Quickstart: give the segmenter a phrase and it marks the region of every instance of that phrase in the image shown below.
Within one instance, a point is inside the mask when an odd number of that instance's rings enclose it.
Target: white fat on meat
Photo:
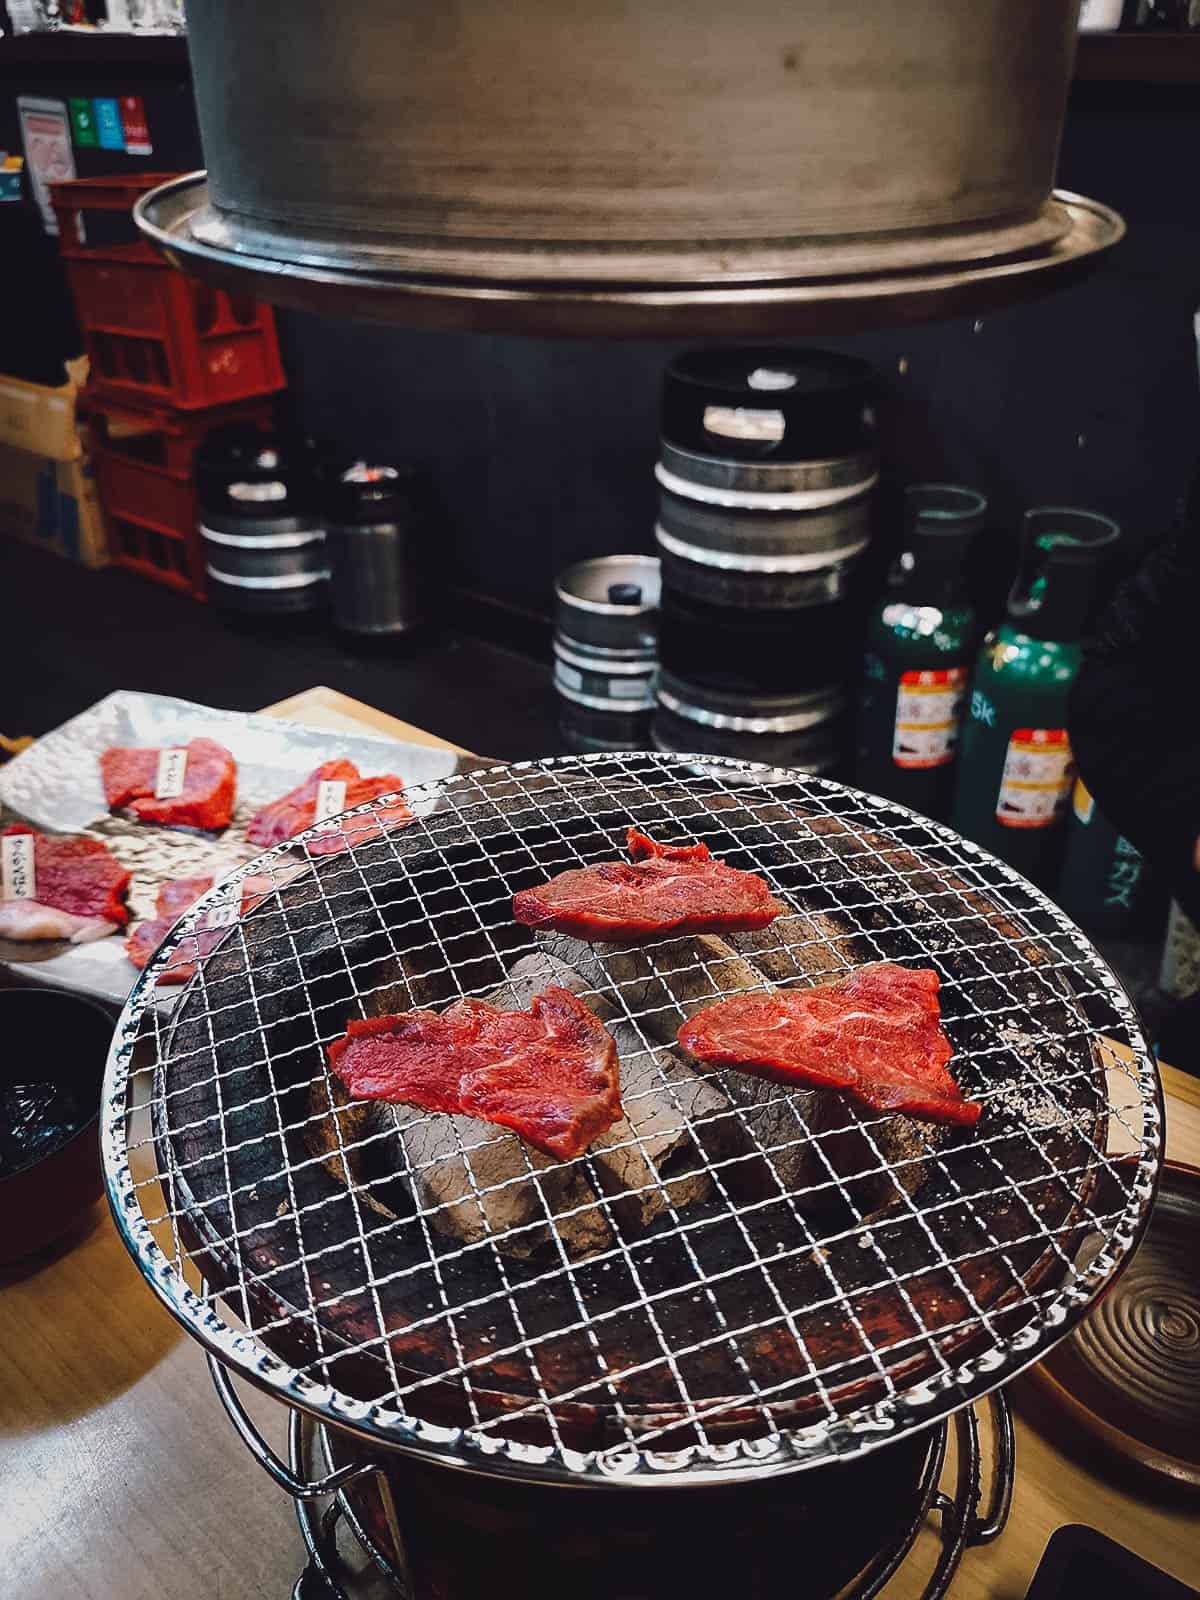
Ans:
[[[83,917],[27,899],[0,901],[0,938],[21,942],[63,940],[78,944],[94,942],[118,931],[116,923],[97,917]]]

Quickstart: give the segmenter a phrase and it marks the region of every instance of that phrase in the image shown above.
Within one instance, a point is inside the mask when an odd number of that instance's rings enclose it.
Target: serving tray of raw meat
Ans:
[[[947,1415],[1038,1358],[1112,1280],[1144,1229],[1163,1148],[1156,1075],[1125,993],[1081,932],[1011,869],[939,825],[824,779],[715,758],[639,754],[571,758],[467,773],[405,787],[406,818],[384,796],[277,843],[203,894],[145,966],[120,1020],[106,1082],[103,1139],[109,1190],[127,1244],[155,1290],[210,1353],[252,1382],[383,1449],[399,1447],[486,1471],[573,1481],[672,1484],[791,1470],[864,1451]]]
[[[19,968],[26,979],[51,982],[120,1003],[127,995],[137,972],[176,919],[206,888],[255,855],[264,843],[281,843],[333,812],[452,773],[457,761],[452,752],[362,735],[349,734],[132,691],[118,691],[53,731],[0,769],[0,800],[6,812],[0,845],[11,864],[4,836],[25,835],[34,893],[13,898],[9,876],[0,903],[0,961]],[[382,820],[389,827],[411,819],[407,802],[400,798]],[[191,968],[181,954],[164,984],[176,986]]]

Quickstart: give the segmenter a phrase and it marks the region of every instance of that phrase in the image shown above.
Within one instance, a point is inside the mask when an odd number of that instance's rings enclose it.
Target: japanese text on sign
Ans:
[[[159,799],[175,798],[182,794],[185,780],[187,761],[187,749],[179,747],[163,748],[159,753],[155,787],[155,797]]]
[[[34,837],[30,834],[11,834],[0,839],[0,897],[4,900],[35,899],[36,886],[34,856]]]

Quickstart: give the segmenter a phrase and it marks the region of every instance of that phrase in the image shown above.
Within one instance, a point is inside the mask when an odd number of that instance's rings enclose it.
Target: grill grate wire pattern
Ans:
[[[377,1441],[479,1468],[587,1483],[703,1481],[805,1466],[866,1449],[945,1415],[1015,1373],[1066,1332],[1136,1244],[1152,1201],[1163,1139],[1156,1077],[1127,997],[1084,937],[1045,897],[985,852],[909,811],[823,779],[716,758],[640,754],[562,759],[467,774],[407,791],[416,822],[387,834],[365,826],[384,800],[338,818],[339,853],[306,859],[316,829],[240,868],[187,913],[136,983],[118,1026],[106,1082],[102,1137],[110,1199],[127,1244],[166,1305],[218,1359],[292,1403]],[[450,998],[490,993],[532,942],[505,914],[517,887],[619,853],[624,825],[679,838],[706,835],[727,861],[759,871],[796,913],[773,950],[823,978],[876,958],[935,965],[959,1083],[986,1108],[976,1131],[918,1132],[899,1152],[887,1142],[887,1120],[835,1100],[815,1127],[798,1096],[774,1085],[750,1109],[735,1097],[693,1123],[661,1070],[643,1094],[673,1108],[709,1193],[704,1206],[683,1206],[631,1119],[625,1141],[647,1178],[615,1195],[588,1154],[574,1162],[584,1186],[565,1200],[536,1163],[492,1183],[482,1169],[499,1130],[445,1118],[483,1234],[467,1243],[447,1237],[447,1204],[420,1198],[423,1170],[391,1132],[343,1125],[322,1048],[413,968]],[[269,875],[277,891],[230,929],[177,1001],[155,986],[168,957],[250,873]],[[652,1062],[662,1053],[653,1017],[618,982],[604,989]],[[524,1198],[526,1220],[500,1234],[487,1221],[505,1190]],[[585,1216],[596,1220],[600,1244],[576,1259],[563,1236]],[[621,1202],[652,1192],[660,1213],[642,1237]],[[812,1177],[801,1193],[780,1180],[779,1166],[802,1150]],[[671,945],[645,952],[661,985],[672,986]],[[449,1387],[462,1399],[460,1421],[426,1405]],[[367,1388],[344,1377],[364,1357],[375,1373]],[[604,1420],[580,1445],[578,1407]],[[314,1198],[310,1180],[333,1169],[343,1180]],[[274,1268],[260,1247],[290,1234]],[[394,1202],[397,1154],[410,1204]],[[945,1309],[921,1287],[928,1278],[945,1287]],[[850,1138],[857,1154],[848,1173],[836,1152]],[[864,1185],[884,1186],[885,1205],[864,1201]],[[742,1180],[750,1166],[768,1186],[748,1193]],[[333,1136],[324,1150],[308,1142],[318,1124]],[[514,1256],[522,1232],[538,1247]],[[666,1247],[675,1279],[660,1276]]]

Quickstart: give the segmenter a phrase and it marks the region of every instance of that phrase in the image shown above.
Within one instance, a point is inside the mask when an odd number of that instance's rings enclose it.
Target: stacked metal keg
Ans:
[[[872,535],[873,487],[877,479],[873,370],[864,362],[826,351],[741,348],[690,351],[672,362],[665,376],[656,539],[662,563],[659,676],[652,737],[658,749],[732,755],[823,773],[836,766],[845,744],[848,674],[857,657],[857,623],[850,603],[852,574]]]
[[[644,555],[616,555],[579,563],[561,572],[556,582],[556,628],[554,640],[554,681],[560,704],[560,727],[566,744],[574,752],[648,749],[657,671],[657,613],[660,585],[659,560]]]
[[[254,619],[289,618],[327,607],[329,571],[324,524],[316,509],[311,463],[304,445],[262,433],[251,426],[236,425],[213,432],[197,452],[194,473],[200,511],[199,531],[204,543],[209,595],[214,605],[229,615]]]

